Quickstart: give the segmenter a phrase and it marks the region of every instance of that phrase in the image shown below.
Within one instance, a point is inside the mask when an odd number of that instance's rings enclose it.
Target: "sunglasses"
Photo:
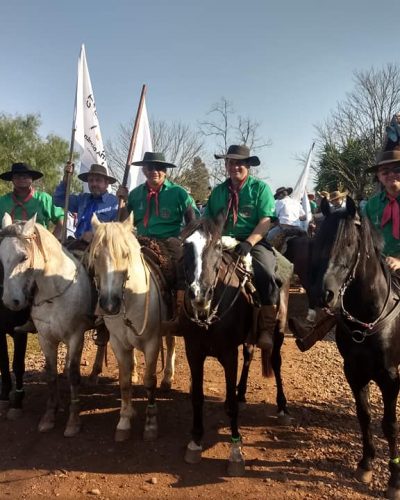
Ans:
[[[149,171],[161,171],[166,172],[166,167],[164,167],[153,165],[146,165],[145,168]]]
[[[400,172],[400,165],[390,168],[383,168],[385,169],[378,170],[378,174],[385,175],[389,175],[390,173],[399,174]]]

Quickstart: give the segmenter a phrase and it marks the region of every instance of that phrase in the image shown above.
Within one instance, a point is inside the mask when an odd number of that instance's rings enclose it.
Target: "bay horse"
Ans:
[[[100,223],[94,214],[92,221],[94,236],[90,249],[89,262],[94,271],[99,297],[99,306],[110,334],[110,343],[118,362],[121,397],[120,418],[116,428],[115,441],[124,441],[129,438],[134,411],[131,398],[132,351],[135,347],[144,353],[145,361],[144,386],[147,393],[148,402],[143,436],[144,440],[154,440],[158,435],[157,412],[155,393],[157,382],[156,370],[158,357],[162,344],[161,322],[167,319],[168,313],[167,305],[155,273],[145,260],[139,243],[133,232],[133,219],[132,215],[124,222]],[[170,389],[174,376],[175,348],[175,337],[166,335],[167,352],[163,379],[161,385],[165,389]]]
[[[24,395],[23,378],[25,370],[25,356],[27,344],[27,333],[15,333],[14,328],[23,324],[29,319],[29,309],[16,312],[12,311],[5,307],[0,298],[0,372],[1,378],[0,401],[0,414],[7,412],[7,419],[14,420],[22,415],[22,406]],[[12,367],[15,377],[15,389],[13,392],[13,386],[12,377],[10,371],[10,362],[7,341],[7,334],[12,337],[13,343],[13,354]],[[3,270],[0,264],[0,284],[3,284]],[[2,296],[2,285],[0,285],[0,293]]]
[[[64,434],[65,438],[74,436],[80,431],[79,404],[80,364],[85,331],[93,327],[91,291],[90,280],[83,265],[64,249],[52,233],[36,222],[36,215],[26,222],[17,222],[13,224],[9,214],[5,214],[2,223],[0,250],[0,262],[4,269],[3,298],[4,305],[14,311],[22,311],[31,304],[31,317],[38,331],[38,339],[46,360],[46,373],[49,393],[46,410],[39,423],[38,429],[41,433],[54,428],[56,412],[59,402],[57,376],[57,356],[58,346],[61,341],[68,346],[68,368],[71,398],[69,408],[69,415]]]
[[[243,282],[235,273],[235,263],[230,255],[223,251],[221,235],[225,218],[221,217],[215,221],[207,219],[201,219],[191,222],[182,232],[184,251],[183,263],[186,282],[184,309],[181,319],[187,357],[191,373],[193,418],[192,439],[186,448],[185,461],[189,463],[197,463],[201,460],[203,429],[203,383],[204,363],[207,356],[216,357],[224,369],[226,385],[226,400],[225,405],[230,418],[231,432],[231,449],[228,464],[228,474],[233,476],[245,474],[245,464],[242,451],[242,441],[238,425],[238,402],[245,397],[248,371],[254,347],[247,344],[253,321],[253,308],[243,292]],[[288,287],[286,287],[280,314],[280,319],[275,330],[272,357],[263,351],[264,373],[269,371],[267,367],[272,367],[276,377],[278,414],[288,423],[287,404],[283,389],[280,370],[281,366],[280,348],[283,342],[283,334],[287,311]],[[238,347],[244,344],[244,366],[238,387],[236,387],[238,368]]]
[[[400,459],[397,446],[398,426],[396,420],[396,406],[400,384],[398,368],[400,361],[400,308],[398,278],[391,274],[382,255],[383,241],[367,218],[358,218],[354,201],[347,196],[346,209],[331,213],[328,202],[320,204],[325,218],[315,239],[312,257],[312,273],[311,292],[320,305],[334,311],[337,316],[336,343],[344,361],[344,373],[354,395],[358,419],[362,435],[363,451],[355,476],[366,484],[372,480],[372,468],[375,451],[370,427],[369,382],[374,380],[381,392],[384,406],[382,424],[382,429],[389,446],[389,469],[390,475],[387,494],[389,498],[400,499]]]

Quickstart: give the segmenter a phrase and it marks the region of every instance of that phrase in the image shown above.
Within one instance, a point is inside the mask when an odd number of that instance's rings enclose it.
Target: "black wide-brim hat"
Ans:
[[[88,182],[88,176],[91,174],[100,175],[106,178],[110,184],[116,183],[116,179],[113,177],[109,176],[106,167],[102,165],[96,164],[92,164],[89,170],[89,171],[83,173],[78,175],[78,178],[84,182]]]
[[[395,150],[384,151],[380,153],[377,157],[376,162],[376,164],[369,168],[365,170],[368,173],[376,173],[379,167],[386,164],[393,163],[398,163],[400,167],[400,150],[398,149],[393,149]]]
[[[287,193],[289,196],[293,191],[294,190],[290,187],[279,187],[276,191],[274,195],[274,197],[276,200],[278,196],[284,192],[288,192]]]
[[[250,155],[250,149],[245,145],[230,145],[227,152],[225,155],[220,155],[216,154],[214,155],[215,159],[231,159],[244,160],[248,166],[256,166],[260,165],[260,161],[258,157]]]
[[[176,165],[165,161],[165,157],[163,153],[151,152],[144,152],[143,160],[134,162],[133,161],[132,165],[140,166],[153,165],[162,168],[176,168]]]
[[[11,165],[11,170],[0,174],[0,179],[7,181],[12,181],[13,176],[16,174],[27,174],[33,179],[31,180],[36,180],[44,176],[41,172],[32,169],[30,165],[26,163],[18,162],[20,163],[15,163]]]

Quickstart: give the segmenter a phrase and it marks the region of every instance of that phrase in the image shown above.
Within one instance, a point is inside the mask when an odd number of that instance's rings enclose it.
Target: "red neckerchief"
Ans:
[[[15,192],[12,192],[12,199],[14,203],[14,205],[11,211],[10,215],[12,219],[12,221],[14,221],[15,211],[18,207],[21,207],[22,213],[22,219],[20,220],[28,220],[28,213],[24,205],[26,203],[32,198],[35,192],[33,187],[31,186],[29,190],[28,194],[23,200],[19,200],[16,196]]]
[[[228,204],[227,211],[227,218],[231,209],[232,209],[233,217],[233,222],[234,226],[237,223],[239,206],[239,193],[247,179],[247,175],[246,178],[236,187],[233,186],[231,179],[230,179],[228,184],[229,194]]]
[[[147,227],[150,214],[150,206],[152,197],[156,198],[155,199],[155,205],[156,209],[155,212],[158,217],[159,213],[159,209],[158,196],[162,185],[158,188],[157,189],[153,188],[147,183],[146,184],[148,192],[146,198],[146,211],[144,216],[143,223],[144,227]]]
[[[386,197],[388,198],[389,202],[384,209],[381,222],[381,227],[383,227],[387,222],[392,221],[392,234],[395,239],[400,239],[400,209],[398,201],[397,203],[397,198],[393,196],[386,192]]]

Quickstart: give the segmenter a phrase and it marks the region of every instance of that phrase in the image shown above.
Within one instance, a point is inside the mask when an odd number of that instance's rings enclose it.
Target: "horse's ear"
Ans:
[[[326,217],[330,215],[331,211],[331,208],[328,200],[326,199],[328,198],[323,197],[321,201],[321,205],[320,206],[322,214]]]
[[[32,218],[27,221],[24,225],[21,233],[22,233],[23,236],[28,237],[33,235],[36,221],[36,213],[35,213]]]
[[[128,217],[122,224],[130,230],[132,230],[132,229],[134,222],[134,217],[133,212],[131,212]]]
[[[5,213],[2,220],[2,229],[6,228],[6,227],[11,225],[12,223],[12,219],[9,213],[5,212]]]
[[[96,230],[101,223],[98,218],[96,214],[97,213],[93,213],[91,220],[91,225],[93,229],[93,231],[97,231]]]
[[[349,196],[347,196],[346,199],[346,210],[348,214],[351,218],[354,218],[357,212],[356,204],[355,203],[353,199]]]

